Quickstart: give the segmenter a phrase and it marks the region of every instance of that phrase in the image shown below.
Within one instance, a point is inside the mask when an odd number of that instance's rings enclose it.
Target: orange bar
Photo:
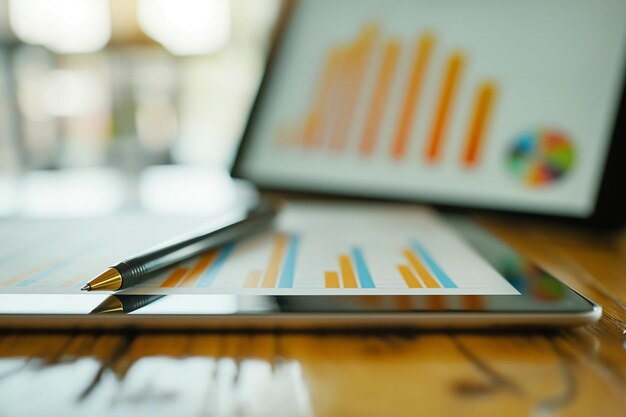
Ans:
[[[422,90],[423,80],[425,76],[432,53],[435,41],[434,35],[430,33],[425,33],[421,37],[416,46],[415,56],[409,80],[405,99],[391,151],[392,155],[395,159],[400,159],[405,156],[408,145],[409,136],[411,131],[416,110],[418,106],[420,94]]]
[[[200,257],[197,263],[184,278],[179,285],[181,287],[190,287],[194,285],[202,274],[214,260],[217,254],[217,251],[212,251]]]
[[[348,56],[349,60],[348,65],[349,76],[347,80],[347,91],[345,95],[341,97],[342,103],[337,114],[337,121],[334,127],[331,138],[331,145],[333,150],[343,150],[346,146],[358,101],[359,96],[364,87],[363,83],[366,72],[366,65],[372,52],[375,41],[378,34],[378,25],[367,25],[363,29],[353,48]]]
[[[350,259],[347,255],[340,255],[339,258],[340,267],[343,283],[343,288],[358,288],[358,287],[355,275]]]
[[[433,277],[417,256],[413,252],[406,248],[403,252],[404,255],[422,279],[424,283],[427,288],[441,288],[441,287],[434,277]]]
[[[278,235],[276,238],[273,250],[271,255],[270,260],[263,279],[262,286],[264,288],[275,288],[277,279],[280,268],[280,264],[283,256],[284,251],[288,241],[288,237],[285,235]]]
[[[386,102],[389,92],[401,47],[400,42],[396,40],[391,40],[386,43],[380,71],[371,104],[367,115],[365,128],[361,142],[360,151],[361,155],[370,155],[374,150],[385,108]]]
[[[183,278],[188,271],[188,268],[176,268],[160,286],[161,288],[166,287],[170,288],[172,287],[176,287],[177,283]]]
[[[465,58],[463,54],[459,52],[454,52],[448,59],[444,78],[441,87],[437,109],[433,123],[430,139],[427,145],[425,156],[427,162],[431,163],[435,162],[441,155],[445,132],[445,128],[450,115],[457,89],[460,76],[465,62]]]
[[[466,167],[473,167],[477,164],[479,154],[483,144],[486,128],[491,116],[494,101],[496,93],[496,87],[494,83],[490,82],[484,82],[477,89],[472,116],[465,144],[465,149],[463,157],[463,162]]]
[[[400,273],[406,284],[410,288],[423,288],[422,284],[418,280],[414,273],[410,270],[408,266],[404,265],[397,265],[397,268]]]
[[[338,73],[341,52],[339,48],[332,48],[330,54],[326,61],[326,65],[320,81],[317,86],[317,91],[304,125],[303,142],[303,147],[311,147],[319,145],[321,139],[320,134],[320,130],[322,122],[322,118],[329,100],[332,90],[333,82]]]
[[[339,277],[337,272],[332,271],[329,271],[325,272],[325,287],[328,288],[340,288]]]
[[[253,270],[255,271],[250,271],[244,283],[244,287],[247,288],[257,288],[260,280],[261,278],[262,272],[259,270]]]

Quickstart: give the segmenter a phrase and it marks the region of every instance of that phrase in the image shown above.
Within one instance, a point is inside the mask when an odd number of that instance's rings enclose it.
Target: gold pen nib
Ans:
[[[113,295],[107,298],[101,303],[96,307],[94,309],[90,314],[97,314],[116,313],[123,312],[123,305],[120,299]]]
[[[122,278],[120,273],[114,268],[109,268],[88,282],[88,283],[80,289],[84,291],[101,290],[117,290],[121,287],[122,283]]]

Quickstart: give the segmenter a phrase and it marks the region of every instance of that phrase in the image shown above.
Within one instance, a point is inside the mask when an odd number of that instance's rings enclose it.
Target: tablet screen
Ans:
[[[255,109],[234,172],[265,187],[402,199],[587,218],[594,210],[621,94],[626,47],[626,3],[620,0],[536,0],[524,2],[483,0],[468,2],[451,0],[337,1],[300,0],[293,9]]]
[[[486,325],[544,325],[583,324],[597,319],[600,310],[543,270],[465,218],[446,217],[446,224],[435,222],[426,211],[418,215],[396,211],[394,216],[404,227],[393,228],[391,221],[370,208],[369,213],[383,219],[372,228],[386,228],[389,233],[362,241],[361,245],[341,253],[328,254],[364,232],[350,226],[345,207],[331,214],[336,223],[309,222],[307,227],[334,236],[325,242],[307,235],[291,234],[285,242],[278,234],[269,245],[258,245],[266,238],[261,236],[242,243],[238,248],[222,248],[215,258],[209,253],[173,268],[141,286],[115,293],[80,293],[80,280],[75,286],[67,286],[80,264],[92,265],[96,253],[75,262],[65,259],[49,269],[47,274],[14,275],[12,287],[0,277],[0,325],[42,326],[42,319],[52,326],[77,325],[82,317],[101,317],[100,325],[116,326],[147,325],[140,318],[147,315],[154,318],[149,326],[166,327],[226,325],[225,319],[245,316],[258,319],[257,325],[278,324],[283,317],[310,318],[313,327],[363,325],[374,326],[400,324],[389,320],[390,316],[406,314],[412,324],[449,326]],[[414,241],[395,251],[393,238],[404,234],[416,236]],[[126,319],[106,321],[112,313],[127,313]],[[353,216],[363,220],[369,214],[357,210]],[[15,321],[20,316],[31,316],[32,321]],[[324,208],[311,206],[306,210],[322,212]],[[330,321],[322,322],[319,314],[327,314]],[[438,322],[432,314],[444,313]],[[353,312],[352,321],[341,321]],[[247,268],[254,268],[247,275],[241,272]],[[294,218],[286,222],[280,227],[288,227]],[[91,326],[97,325],[92,321],[82,321]],[[375,229],[369,236],[380,235]],[[206,320],[213,315],[217,320]]]

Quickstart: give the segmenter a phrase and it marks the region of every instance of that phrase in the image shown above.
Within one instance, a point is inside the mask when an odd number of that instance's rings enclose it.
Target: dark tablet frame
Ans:
[[[626,128],[626,61],[622,65],[622,79],[621,94],[617,110],[614,115],[612,135],[593,211],[588,217],[533,213],[521,211],[489,208],[488,204],[466,206],[454,204],[443,204],[419,197],[376,197],[360,193],[338,192],[321,190],[314,192],[301,190],[291,186],[277,187],[268,187],[243,174],[242,166],[245,159],[249,157],[249,145],[258,117],[259,109],[263,104],[264,97],[272,78],[274,65],[289,26],[293,11],[297,5],[297,0],[282,0],[281,10],[272,37],[271,46],[264,73],[251,109],[231,170],[231,175],[236,178],[246,179],[254,183],[263,191],[279,192],[288,194],[303,194],[309,196],[323,196],[344,197],[372,200],[398,201],[427,203],[444,210],[470,209],[480,212],[521,215],[531,218],[570,223],[595,227],[611,228],[626,225],[626,198],[621,198],[626,190],[624,183],[626,179]]]

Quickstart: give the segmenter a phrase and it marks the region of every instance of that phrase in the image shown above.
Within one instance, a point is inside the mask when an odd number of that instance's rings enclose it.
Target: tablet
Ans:
[[[116,293],[80,293],[81,281],[70,287],[45,288],[45,280],[64,283],[81,268],[66,261],[44,275],[33,274],[14,288],[10,288],[0,279],[0,328],[76,328],[229,329],[324,329],[471,328],[560,327],[587,325],[598,320],[602,310],[466,218],[457,217],[440,218],[435,212],[414,207],[306,204],[288,205],[274,230],[257,235],[174,267],[142,286]],[[71,227],[65,224],[68,242],[72,241]],[[167,227],[167,221],[160,219],[163,228]]]
[[[591,223],[622,223],[626,207],[619,199],[626,152],[623,136],[626,113],[624,102],[624,80],[626,57],[626,3],[619,0],[560,0],[506,1],[356,0],[352,1],[302,0],[290,3],[234,165],[233,175],[248,179],[266,189],[428,202],[446,206],[469,207],[563,218]]]

